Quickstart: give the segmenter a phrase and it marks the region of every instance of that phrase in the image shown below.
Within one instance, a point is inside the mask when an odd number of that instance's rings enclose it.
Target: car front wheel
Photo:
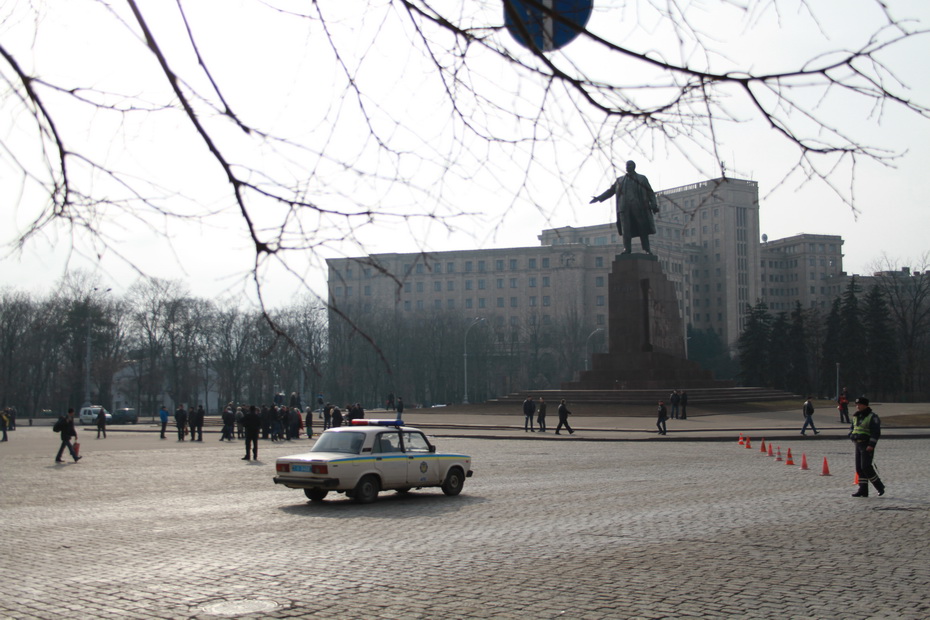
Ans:
[[[365,475],[358,483],[354,490],[353,496],[356,503],[370,503],[375,501],[380,490],[380,483],[376,476],[370,475]]]
[[[454,496],[459,494],[463,490],[465,476],[461,469],[457,467],[454,467],[448,472],[444,482],[441,486],[443,493],[448,496]]]
[[[312,501],[321,501],[327,496],[328,492],[326,489],[314,488],[305,488],[304,492],[307,498]]]

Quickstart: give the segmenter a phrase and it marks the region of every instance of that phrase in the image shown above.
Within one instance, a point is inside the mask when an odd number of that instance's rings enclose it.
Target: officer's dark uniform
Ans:
[[[857,410],[854,415],[850,437],[855,444],[856,451],[855,460],[856,472],[859,479],[859,487],[852,497],[868,497],[869,487],[869,481],[874,485],[880,496],[885,493],[885,486],[879,478],[873,466],[874,448],[881,434],[880,419],[869,407],[869,401],[866,397],[862,396],[856,399]]]

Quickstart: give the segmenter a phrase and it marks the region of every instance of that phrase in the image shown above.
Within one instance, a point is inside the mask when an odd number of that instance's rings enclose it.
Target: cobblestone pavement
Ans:
[[[928,439],[880,441],[876,461],[889,490],[883,498],[852,499],[852,445],[838,441],[781,445],[805,451],[811,471],[791,466],[733,442],[540,442],[522,438],[502,442],[460,437],[437,440],[441,449],[472,454],[475,472],[459,497],[448,498],[432,488],[403,496],[384,492],[374,505],[355,505],[341,496],[310,505],[301,492],[273,485],[274,457],[306,450],[308,441],[283,444],[259,443],[260,463],[241,462],[241,444],[218,444],[215,434],[202,444],[160,441],[153,434],[115,434],[97,443],[84,433],[81,463],[53,464],[57,440],[47,428],[20,429],[0,453],[3,480],[0,618],[213,618],[217,617],[422,618],[648,618],[683,617],[832,618],[927,618],[930,612],[926,590],[930,577],[930,464]],[[825,456],[833,476],[819,476]]]

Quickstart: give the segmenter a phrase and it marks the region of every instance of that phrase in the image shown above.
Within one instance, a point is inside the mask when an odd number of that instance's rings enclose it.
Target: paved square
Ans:
[[[306,450],[310,442],[259,445],[260,463],[242,462],[240,444],[219,444],[214,434],[201,444],[160,441],[151,433],[115,433],[99,443],[82,433],[84,459],[78,464],[54,465],[57,438],[46,428],[20,428],[0,452],[3,480],[0,618],[161,618],[224,617],[421,618],[661,618],[665,617],[924,618],[930,616],[927,586],[930,581],[930,439],[881,440],[876,461],[889,490],[884,498],[853,499],[852,444],[837,440],[802,444],[812,470],[802,471],[732,442],[682,442],[676,443],[491,440],[446,437],[435,440],[441,448],[473,455],[475,472],[460,497],[447,498],[437,490],[382,495],[373,505],[355,505],[340,495],[320,504],[309,504],[302,493],[273,485],[274,457]],[[822,458],[827,456],[833,476],[820,476]]]

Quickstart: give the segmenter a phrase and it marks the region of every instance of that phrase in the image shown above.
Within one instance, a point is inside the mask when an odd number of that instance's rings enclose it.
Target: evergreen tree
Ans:
[[[747,313],[746,325],[738,340],[738,352],[740,368],[739,377],[741,385],[748,386],[763,386],[767,384],[770,325],[771,319],[767,311],[767,305],[760,300],[755,306],[750,307]]]
[[[840,309],[840,326],[838,346],[841,382],[850,389],[853,394],[863,393],[864,382],[863,329],[858,301],[858,297],[861,287],[853,275],[841,298]]]
[[[900,387],[899,361],[895,345],[895,337],[886,300],[880,287],[872,286],[865,298],[863,312],[864,345],[864,391],[874,396],[880,394],[885,397],[896,393]]]
[[[841,362],[840,351],[841,326],[840,312],[841,298],[835,298],[826,321],[826,327],[823,342],[818,388],[821,395],[829,394],[836,398],[836,387],[835,383],[836,373],[836,364]]]
[[[797,301],[791,315],[788,339],[789,347],[791,352],[787,375],[787,389],[795,394],[805,395],[810,393],[810,372],[808,360],[809,354],[807,343],[807,332],[804,319],[804,313],[801,304]]]
[[[771,325],[769,337],[769,354],[767,362],[768,368],[767,374],[768,380],[766,386],[781,390],[788,390],[788,376],[792,358],[792,351],[789,332],[790,328],[786,312],[780,312],[775,318]]]
[[[688,358],[698,363],[705,369],[711,371],[717,380],[732,380],[738,373],[738,366],[730,356],[728,349],[715,329],[696,329],[689,323],[687,327],[688,341]]]

